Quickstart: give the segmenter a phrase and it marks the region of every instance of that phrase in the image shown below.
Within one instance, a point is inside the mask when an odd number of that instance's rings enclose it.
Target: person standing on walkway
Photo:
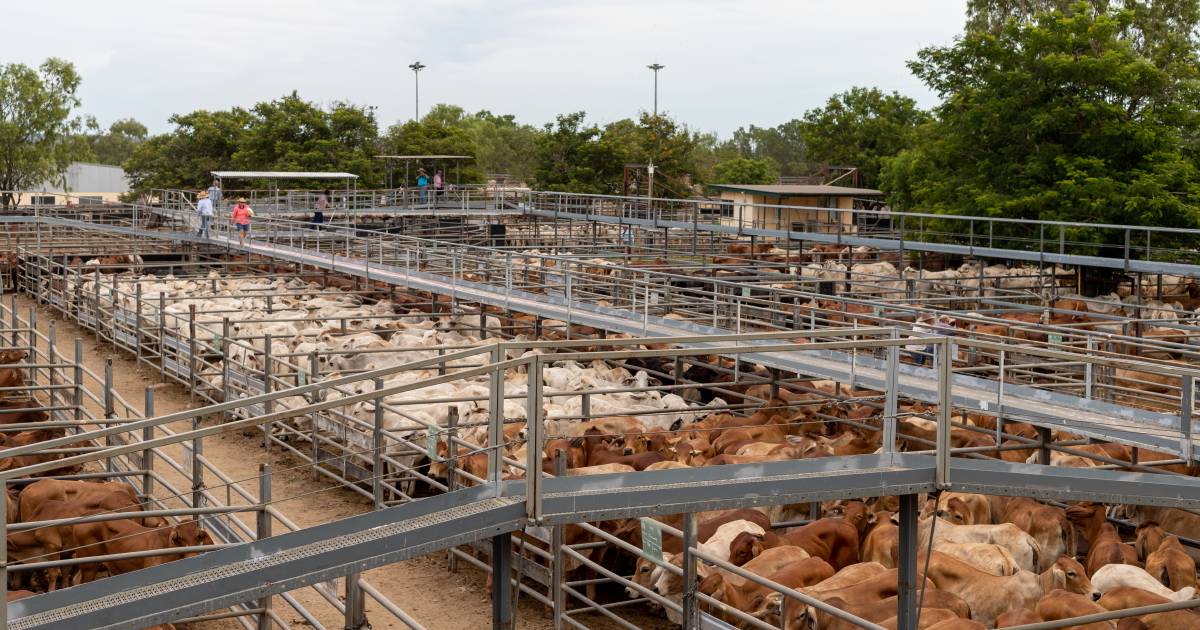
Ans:
[[[201,191],[197,193],[197,211],[200,221],[199,229],[197,235],[203,238],[209,238],[209,229],[211,221],[214,215],[214,207],[209,193],[205,191]]]
[[[235,225],[238,232],[239,241],[240,245],[245,245],[245,240],[250,231],[250,227],[251,219],[254,215],[252,209],[248,206],[244,197],[239,197],[232,211],[230,221],[231,225]]]
[[[443,192],[444,182],[442,170],[438,169],[435,173],[433,180],[434,194],[435,205],[440,200]]]
[[[423,204],[426,202],[426,195],[429,184],[429,178],[423,168],[418,168],[417,184],[419,191],[419,202]]]
[[[329,197],[331,194],[331,190],[325,190],[317,198],[314,208],[314,214],[312,219],[312,223],[319,225],[323,224],[325,220],[324,213],[329,206]]]
[[[218,180],[214,179],[211,186],[207,190],[208,197],[213,206],[214,210],[219,207],[222,195],[222,191]]]

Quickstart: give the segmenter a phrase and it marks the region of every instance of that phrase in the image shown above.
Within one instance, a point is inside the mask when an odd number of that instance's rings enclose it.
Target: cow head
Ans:
[[[28,356],[28,351],[24,350],[5,350],[0,352],[0,364],[6,365],[16,363],[25,360]]]
[[[170,536],[170,542],[172,547],[187,547],[207,545],[213,545],[214,542],[210,535],[200,527],[198,521],[185,521],[172,528]],[[191,553],[187,556],[195,555],[195,553]]]
[[[940,518],[947,520],[956,525],[963,525],[970,524],[969,517],[969,509],[965,503],[960,499],[956,497],[951,497],[946,503],[944,507],[939,507],[936,511],[936,515]]]
[[[1087,597],[1090,597],[1092,601],[1098,601],[1101,597],[1100,591],[1093,586],[1088,577],[1083,566],[1077,561],[1066,556],[1060,556],[1056,561],[1042,576],[1042,584],[1044,592],[1049,593],[1056,589],[1060,589]]]
[[[741,566],[761,554],[764,549],[764,536],[760,534],[755,534],[749,531],[745,531],[738,534],[730,543],[729,547],[730,551],[729,562],[737,566]]]
[[[1137,526],[1135,548],[1137,552],[1138,558],[1144,562],[1146,557],[1158,549],[1167,536],[1166,532],[1157,522],[1151,521],[1147,521]]]

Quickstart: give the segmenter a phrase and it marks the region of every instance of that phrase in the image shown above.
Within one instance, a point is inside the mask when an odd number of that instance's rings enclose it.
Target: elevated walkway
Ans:
[[[196,615],[455,546],[520,530],[527,525],[553,525],[662,514],[809,502],[844,498],[910,494],[935,490],[935,456],[884,454],[581,477],[548,478],[542,481],[543,518],[537,524],[526,519],[525,482],[510,482],[464,489],[167,564],[21,600],[9,605],[10,630],[39,628],[68,630],[143,627]],[[1183,476],[1057,468],[953,458],[949,478],[953,490],[1065,500],[1200,507],[1200,485]]]

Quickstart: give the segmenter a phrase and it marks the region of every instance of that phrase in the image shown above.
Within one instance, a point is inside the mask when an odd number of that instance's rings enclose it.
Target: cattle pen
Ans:
[[[110,627],[231,616],[247,627],[287,627],[276,598],[314,627],[325,627],[294,593],[305,587],[353,628],[365,626],[368,596],[403,626],[423,626],[361,572],[431,552],[509,578],[491,581],[494,628],[512,627],[514,598],[527,597],[551,610],[553,627],[795,627],[819,618],[875,629],[888,619],[860,608],[832,606],[808,589],[749,571],[700,539],[706,513],[760,508],[769,532],[847,517],[847,501],[870,499],[896,513],[899,555],[894,559],[896,628],[918,627],[920,495],[954,492],[1033,497],[1055,507],[1083,501],[1191,512],[1199,507],[1192,425],[1197,371],[1196,261],[1164,245],[1184,232],[1115,226],[1106,252],[1068,239],[1072,225],[1046,223],[1032,236],[986,218],[969,228],[966,254],[945,237],[964,233],[920,216],[891,215],[892,232],[844,233],[841,219],[795,226],[778,207],[775,222],[730,226],[721,209],[699,203],[463,188],[437,204],[418,203],[401,191],[346,192],[336,222],[317,229],[296,217],[307,201],[297,190],[255,197],[264,211],[245,247],[222,228],[209,240],[195,237],[187,193],[161,190],[158,203],[98,208],[47,208],[8,217],[6,285],[67,318],[195,397],[195,410],[155,416],[152,390],[139,410],[115,395],[109,381],[66,358],[14,302],[3,307],[5,349],[29,350],[26,385],[60,434],[28,444],[10,441],[5,477],[11,489],[71,465],[73,479],[120,478],[134,486],[145,517],[199,521],[214,544],[132,553],[193,556],[13,602],[10,627]],[[370,501],[364,514],[300,528],[273,504],[271,469],[237,481],[205,459],[205,437],[238,433],[299,463],[288,470]],[[682,447],[708,418],[724,417],[726,432],[752,429],[767,415],[778,428],[780,456],[709,455],[725,465],[694,465]],[[700,586],[713,573],[763,587],[763,605],[749,611]],[[658,463],[586,475],[576,457],[618,460],[664,450],[665,435],[680,439]],[[85,556],[5,562],[14,575],[120,559]],[[1097,614],[1106,620],[1200,606],[1187,600]],[[1127,532],[1146,519],[1133,507],[1108,514],[1110,524]],[[1124,272],[1098,292],[1091,270],[1115,266]],[[11,533],[54,528],[56,523],[8,521]],[[78,523],[116,521],[116,514],[76,517]],[[1046,619],[1034,628],[1066,627],[1080,621]],[[10,424],[5,432],[40,430],[41,424]],[[327,581],[344,577],[341,598]]]

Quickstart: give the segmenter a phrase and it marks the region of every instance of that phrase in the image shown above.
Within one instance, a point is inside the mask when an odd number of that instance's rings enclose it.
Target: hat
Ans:
[[[208,193],[205,191],[199,191],[196,195],[197,200],[198,199],[204,199],[208,198]]]
[[[419,167],[418,170],[419,173],[424,173],[425,171],[426,170],[422,167]]]
[[[934,319],[934,314],[926,312],[920,314],[917,319],[917,321],[929,321]]]
[[[238,203],[246,203],[247,201],[248,200],[244,197],[239,197],[237,200]]]

